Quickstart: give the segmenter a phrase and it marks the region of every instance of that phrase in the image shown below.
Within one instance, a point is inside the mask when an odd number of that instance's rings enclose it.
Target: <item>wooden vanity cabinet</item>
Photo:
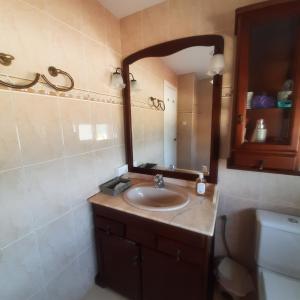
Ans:
[[[299,135],[300,131],[300,6],[300,0],[277,0],[264,2],[240,8],[236,12],[236,28],[237,44],[235,84],[235,107],[233,111],[232,128],[232,140],[231,155],[227,165],[232,168],[266,171],[300,175]],[[267,130],[267,136],[265,142],[255,140],[254,130],[258,119],[264,119]],[[284,98],[280,93],[289,86],[288,81],[293,83],[287,90],[291,92],[288,98],[292,106],[283,108],[279,100]],[[265,96],[260,101],[257,97]]]
[[[97,253],[101,271],[99,275],[98,281],[102,287],[108,286],[123,295],[134,300],[140,299],[140,269],[138,260],[140,256],[139,253],[140,249],[135,243],[131,241],[97,229],[95,231]]]
[[[191,300],[208,299],[201,297],[204,287],[203,285],[204,281],[202,277],[203,270],[201,265],[186,262],[175,257],[153,250],[145,248],[142,248],[142,276],[143,280],[142,284],[143,296],[143,300],[166,299],[187,299]]]
[[[172,226],[149,220],[99,205],[93,204],[93,210],[98,268],[98,273],[96,277],[96,283],[102,287],[109,287],[118,292],[129,299],[152,300],[204,300],[211,299],[212,293],[212,254],[213,238]]]

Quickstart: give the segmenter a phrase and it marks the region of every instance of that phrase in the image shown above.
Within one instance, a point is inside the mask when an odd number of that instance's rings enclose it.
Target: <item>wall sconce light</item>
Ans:
[[[118,67],[114,70],[116,71],[112,73],[111,78],[111,82],[110,84],[112,88],[119,89],[119,90],[125,88],[126,85],[125,84],[123,80],[122,71],[122,69]],[[132,92],[137,91],[141,90],[137,81],[134,77],[132,73],[129,73],[130,83],[130,87]]]
[[[117,67],[114,73],[112,73],[111,80],[111,87],[116,88],[114,89],[119,89],[119,90],[124,88],[125,86],[122,75],[122,71],[121,68]]]
[[[139,86],[138,82],[134,77],[132,73],[129,73],[130,81],[130,87],[132,92],[133,90],[133,92],[141,90]]]
[[[222,54],[216,54],[212,56],[209,65],[209,69],[207,73],[210,76],[218,75],[222,74],[225,66],[224,55]]]

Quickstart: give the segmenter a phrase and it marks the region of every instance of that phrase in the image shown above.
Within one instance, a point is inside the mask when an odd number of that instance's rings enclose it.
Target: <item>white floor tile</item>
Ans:
[[[111,290],[107,288],[101,288],[95,285],[87,294],[84,298],[83,300],[127,300],[127,299]]]

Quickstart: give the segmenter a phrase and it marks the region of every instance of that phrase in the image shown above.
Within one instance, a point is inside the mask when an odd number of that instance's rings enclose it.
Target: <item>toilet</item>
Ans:
[[[300,217],[290,216],[262,210],[256,210],[257,231],[256,238],[256,255],[258,286],[259,300],[300,300]]]

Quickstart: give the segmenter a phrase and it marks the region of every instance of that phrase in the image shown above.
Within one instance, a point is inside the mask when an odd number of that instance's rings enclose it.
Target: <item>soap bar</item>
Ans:
[[[114,190],[118,190],[123,188],[122,187],[126,185],[126,183],[122,182],[119,183],[114,186]]]

